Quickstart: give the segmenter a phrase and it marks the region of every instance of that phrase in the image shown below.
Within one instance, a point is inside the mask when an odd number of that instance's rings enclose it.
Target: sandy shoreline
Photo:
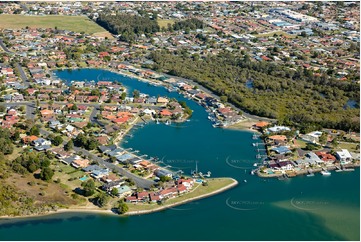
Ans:
[[[13,221],[19,219],[36,218],[43,217],[51,215],[69,213],[79,213],[100,214],[117,216],[121,215],[119,215],[110,210],[100,209],[90,208],[92,209],[86,208],[71,208],[67,209],[60,209],[56,211],[52,211],[42,214],[38,214],[23,216],[0,216],[0,223],[4,221]],[[217,190],[210,193],[187,199],[176,203],[158,207],[154,209],[148,210],[143,210],[130,212],[120,216],[129,216],[135,215],[146,214],[155,212],[167,209],[173,207],[188,203],[189,202],[197,200],[215,195],[232,188],[238,185],[238,181],[232,178],[229,178],[234,181],[230,184]]]

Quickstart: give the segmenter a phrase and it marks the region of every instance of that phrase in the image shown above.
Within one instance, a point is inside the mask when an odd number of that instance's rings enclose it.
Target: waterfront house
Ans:
[[[101,145],[103,146],[99,146],[98,149],[103,153],[107,151],[111,151],[116,149],[118,147],[115,145],[111,145],[107,146]]]
[[[261,122],[257,122],[257,123],[253,125],[255,129],[260,130],[268,126],[270,123],[265,121],[259,121]]]
[[[151,192],[150,194],[149,192],[149,198],[150,202],[156,202],[161,201],[162,198],[161,197],[159,193],[155,192]]]
[[[158,97],[157,99],[157,103],[160,104],[166,104],[170,101],[166,98],[162,97]]]
[[[166,188],[160,191],[159,194],[162,198],[171,198],[176,196],[177,194],[178,196],[178,192],[176,187],[169,187],[171,188]]]
[[[329,153],[327,153],[323,151],[318,151],[314,153],[319,157],[319,158],[325,162],[332,163],[334,163],[336,161],[336,157]]]
[[[271,127],[267,129],[269,132],[275,133],[279,132],[290,131],[291,129],[285,126],[273,126],[275,127]]]
[[[341,151],[337,151],[336,154],[337,159],[340,161],[341,165],[347,164],[351,163],[353,159],[351,154],[350,153],[347,149],[342,149]]]
[[[149,192],[143,191],[142,192],[138,192],[136,193],[137,201],[141,202],[145,202],[149,201]]]
[[[285,154],[292,153],[290,149],[289,151],[289,148],[285,146],[278,146],[280,147],[276,147],[269,149],[272,151],[276,152],[278,154],[282,154],[280,155]]]
[[[167,109],[164,109],[160,111],[161,116],[172,116],[172,112]]]
[[[267,141],[275,145],[283,145],[287,143],[287,137],[284,135],[272,135],[267,138]]]
[[[304,160],[310,164],[311,165],[315,165],[323,163],[324,161],[319,158],[315,153],[311,152],[310,152],[306,154]]]
[[[125,185],[121,186],[117,188],[118,192],[118,196],[126,196],[131,194],[132,192],[131,188]]]
[[[164,169],[158,169],[154,171],[154,173],[157,177],[161,178],[159,177],[166,176],[172,178],[173,174],[172,172]]]

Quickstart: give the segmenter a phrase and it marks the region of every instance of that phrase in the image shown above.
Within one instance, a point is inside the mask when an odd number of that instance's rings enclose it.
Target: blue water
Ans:
[[[189,122],[169,125],[151,123],[131,131],[133,136],[126,139],[122,146],[129,147],[151,156],[157,156],[163,161],[162,165],[174,170],[182,170],[188,175],[198,163],[198,169],[204,173],[211,171],[213,177],[232,177],[240,181],[238,186],[221,194],[156,213],[138,216],[124,217],[74,213],[48,216],[38,219],[26,219],[0,224],[0,238],[4,240],[175,240],[359,240],[359,205],[360,201],[359,170],[349,173],[333,173],[329,178],[317,174],[313,177],[299,177],[283,181],[272,179],[262,179],[249,174],[257,153],[252,145],[253,141],[251,132],[213,128],[203,107],[192,101],[184,98],[175,93],[168,93],[163,87],[154,87],[139,81],[103,70],[86,69],[72,72],[63,71],[57,72],[57,76],[65,80],[78,80],[115,79],[122,82],[128,89],[129,94],[135,89],[148,94],[175,97],[186,102],[194,112]]]

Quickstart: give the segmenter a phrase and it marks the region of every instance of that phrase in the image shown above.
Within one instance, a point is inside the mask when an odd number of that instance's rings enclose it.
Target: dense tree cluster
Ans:
[[[0,128],[0,153],[1,153],[5,155],[12,154],[14,148],[13,145],[12,141],[10,138],[14,135],[11,135],[8,129],[6,129]]]
[[[113,34],[121,35],[120,38],[123,41],[129,42],[133,42],[142,34],[149,34],[157,32],[160,30],[159,26],[156,20],[146,17],[129,14],[122,13],[115,16],[108,14],[100,14],[96,21],[99,25],[103,27]]]
[[[196,18],[189,18],[191,19],[181,20],[183,21],[178,21],[173,24],[172,29],[176,31],[181,30],[185,30],[189,29],[190,30],[203,29],[205,26],[205,24],[200,20]]]
[[[295,71],[264,62],[251,62],[248,57],[238,57],[229,52],[223,52],[217,55],[209,55],[202,59],[194,59],[181,52],[177,55],[164,51],[152,52],[151,57],[155,63],[152,69],[173,75],[191,79],[204,86],[220,96],[226,96],[229,101],[244,110],[256,115],[279,119],[280,123],[287,125],[320,125],[324,127],[359,131],[359,109],[344,108],[349,99],[359,100],[359,88],[357,84],[350,82],[342,82],[326,77],[314,77],[307,70]],[[252,80],[252,88],[246,87],[246,82]]]
[[[34,152],[26,151],[28,152],[24,152],[21,156],[17,157],[13,162],[12,160],[11,166],[14,171],[21,174],[26,174],[24,173],[30,172],[32,173],[41,168],[42,169],[49,168],[51,162],[46,153],[42,153]]]
[[[92,150],[96,149],[99,145],[99,142],[94,138],[96,137],[88,136],[87,136],[81,133],[74,139],[74,144],[77,146],[82,147],[88,150]]]

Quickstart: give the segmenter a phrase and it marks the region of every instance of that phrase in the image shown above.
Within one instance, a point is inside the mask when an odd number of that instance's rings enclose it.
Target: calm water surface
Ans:
[[[332,173],[331,177],[324,177],[318,174],[313,177],[299,177],[283,181],[272,179],[265,180],[249,174],[256,160],[255,156],[257,152],[252,145],[252,133],[245,131],[227,130],[213,128],[203,107],[192,101],[184,98],[176,93],[170,93],[164,88],[151,86],[140,81],[107,71],[92,69],[85,69],[74,71],[57,71],[57,76],[65,81],[78,80],[117,80],[122,82],[130,93],[135,89],[147,94],[173,97],[185,101],[194,111],[191,121],[180,124],[165,125],[152,123],[131,131],[134,137],[125,139],[121,145],[127,148],[130,147],[150,156],[157,156],[163,161],[162,165],[174,170],[181,170],[188,174],[198,165],[198,169],[204,173],[210,171],[213,177],[233,177],[240,182],[236,188],[214,196],[156,213],[137,216],[124,217],[103,215],[66,213],[42,217],[7,221],[0,221],[0,240],[7,240],[360,240],[359,207],[360,200],[359,169],[349,173]]]

